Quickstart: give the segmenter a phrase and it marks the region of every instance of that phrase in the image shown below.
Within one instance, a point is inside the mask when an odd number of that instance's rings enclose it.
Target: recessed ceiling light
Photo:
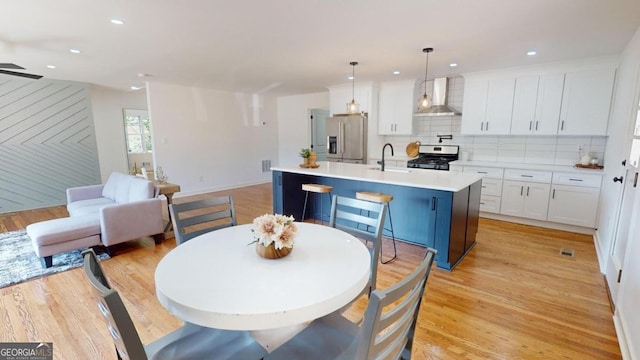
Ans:
[[[124,23],[124,21],[119,19],[114,18],[109,21],[113,24],[119,25],[123,25]]]
[[[130,86],[130,89],[136,91],[134,90],[138,90],[142,89],[142,87],[132,86]]]
[[[449,66],[452,67],[456,67],[459,65],[456,63],[450,63]]]
[[[149,77],[151,76],[150,74],[142,73],[138,73],[137,76],[141,78]]]
[[[399,75],[400,73],[400,71],[396,70],[394,71],[393,72],[394,75]]]
[[[349,76],[348,79],[349,80],[354,80],[354,77],[353,76]]]
[[[72,53],[77,54],[81,53],[81,51],[77,49],[70,49],[69,51]]]
[[[54,65],[47,65],[47,68],[51,69],[55,69],[57,67]]]
[[[532,56],[537,54],[537,52],[533,50],[532,51],[528,51],[527,54],[528,56]]]

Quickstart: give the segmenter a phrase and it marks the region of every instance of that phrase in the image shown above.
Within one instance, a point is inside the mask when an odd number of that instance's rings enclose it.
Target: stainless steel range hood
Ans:
[[[446,116],[461,115],[461,112],[447,105],[447,98],[448,78],[437,78],[433,79],[434,87],[432,99],[432,107],[427,110],[415,112],[413,115],[416,116]]]

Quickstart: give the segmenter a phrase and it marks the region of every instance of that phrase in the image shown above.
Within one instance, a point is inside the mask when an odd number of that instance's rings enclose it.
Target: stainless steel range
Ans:
[[[439,170],[449,171],[449,162],[452,161],[458,160],[459,154],[459,146],[455,145],[419,145],[419,153],[418,157],[407,162],[407,167],[412,168]]]

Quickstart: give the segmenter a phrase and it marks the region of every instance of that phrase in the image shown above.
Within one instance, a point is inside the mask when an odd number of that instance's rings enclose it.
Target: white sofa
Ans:
[[[162,201],[157,196],[153,182],[145,179],[120,173],[112,173],[105,184],[71,188],[67,189],[67,207],[70,217],[44,221],[27,226],[27,232],[31,239],[36,254],[44,260],[45,267],[52,266],[52,255],[88,246],[103,245],[109,250],[109,246],[147,236],[154,236],[157,244],[164,238],[162,214]]]

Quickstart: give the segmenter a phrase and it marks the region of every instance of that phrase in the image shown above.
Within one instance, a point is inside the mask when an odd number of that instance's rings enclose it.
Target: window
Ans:
[[[145,110],[124,109],[125,134],[126,136],[127,149],[128,153],[148,153],[152,152],[152,144],[151,137],[150,120],[148,116],[148,112]]]

